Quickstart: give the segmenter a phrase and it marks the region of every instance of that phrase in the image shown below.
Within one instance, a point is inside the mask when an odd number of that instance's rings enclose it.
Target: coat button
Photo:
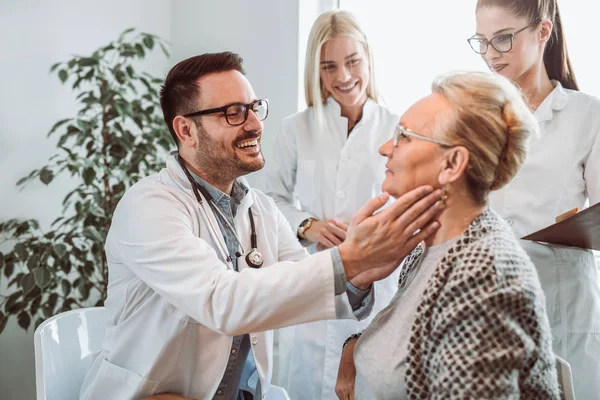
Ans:
[[[220,396],[223,395],[223,391],[222,390],[218,390],[216,394]]]
[[[345,198],[346,196],[346,192],[342,190],[339,190],[337,193],[337,197],[340,198]]]
[[[258,341],[258,337],[254,336],[251,339],[251,341],[252,345],[256,345],[257,344],[259,340]]]
[[[514,224],[514,220],[509,218],[509,219],[506,220],[506,221],[510,227],[511,226]]]

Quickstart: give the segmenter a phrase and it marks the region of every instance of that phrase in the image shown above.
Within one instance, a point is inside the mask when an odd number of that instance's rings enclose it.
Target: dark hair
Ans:
[[[195,107],[201,94],[201,90],[197,81],[203,76],[213,73],[235,70],[245,75],[243,67],[243,59],[237,54],[230,52],[224,52],[220,53],[208,53],[192,57],[182,61],[175,65],[168,73],[160,92],[160,102],[163,113],[163,117],[173,138],[178,145],[179,141],[173,127],[173,121],[176,116],[197,111]]]
[[[478,0],[476,8],[495,6],[501,7],[507,9],[518,16],[528,18],[529,22],[533,24],[538,20],[546,18],[552,22],[554,27],[550,39],[547,44],[544,53],[544,64],[547,72],[550,79],[559,81],[566,89],[579,90],[579,89],[568,54],[561,18],[557,2],[557,0]]]

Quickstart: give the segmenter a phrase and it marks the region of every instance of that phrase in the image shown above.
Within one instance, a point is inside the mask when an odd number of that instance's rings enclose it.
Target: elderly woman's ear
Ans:
[[[442,159],[439,177],[439,184],[444,185],[455,183],[463,177],[466,177],[465,172],[469,162],[469,152],[464,146],[457,146],[446,150],[446,155]]]

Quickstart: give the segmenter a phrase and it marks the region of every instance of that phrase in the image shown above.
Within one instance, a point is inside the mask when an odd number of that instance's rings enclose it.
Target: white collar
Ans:
[[[346,122],[347,127],[347,118],[341,115],[341,107],[337,101],[332,97],[334,96],[329,96],[325,103],[325,107],[330,110],[332,116],[336,117]],[[367,100],[363,106],[363,110],[362,117],[360,123],[369,119],[375,112],[377,108],[378,104],[372,99],[368,96]]]
[[[559,81],[553,80],[552,81],[554,88],[539,106],[534,115],[539,122],[552,120],[554,112],[562,110],[566,107],[569,97],[567,90],[562,85]]]

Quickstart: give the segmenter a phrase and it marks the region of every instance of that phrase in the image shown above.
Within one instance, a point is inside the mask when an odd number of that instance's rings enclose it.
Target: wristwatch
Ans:
[[[317,221],[317,219],[311,217],[311,218],[306,219],[300,224],[298,229],[297,232],[297,236],[301,239],[306,239],[305,235],[305,231],[309,229],[312,226],[313,222]]]

